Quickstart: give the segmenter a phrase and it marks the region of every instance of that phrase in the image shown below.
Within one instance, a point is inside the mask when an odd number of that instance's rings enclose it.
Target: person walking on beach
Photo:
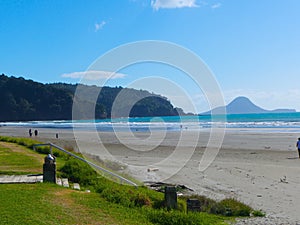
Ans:
[[[33,130],[29,129],[29,136],[32,137],[32,131]]]
[[[296,146],[298,150],[299,157],[300,159],[300,137],[299,137],[297,142],[296,145]]]

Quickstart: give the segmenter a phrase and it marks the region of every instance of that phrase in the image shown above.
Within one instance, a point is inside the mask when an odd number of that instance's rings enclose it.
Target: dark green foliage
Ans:
[[[121,185],[119,185],[111,181],[106,180],[104,179],[100,179],[102,180],[98,180],[98,184],[94,186],[96,186],[96,192],[97,192],[104,198],[110,202],[116,203],[128,207],[140,207],[144,206],[151,207],[158,201],[162,201],[163,197],[162,193],[157,193],[152,191],[145,187],[140,187],[136,188],[131,186]]]
[[[164,98],[160,97],[153,96],[144,98],[136,103],[133,107],[130,112],[130,117],[142,117],[145,115],[153,117],[156,116],[170,116],[177,115],[176,111],[174,110],[172,105]]]
[[[147,212],[147,216],[150,221],[155,224],[164,225],[174,225],[172,224],[181,225],[199,225],[199,224],[203,225],[218,224],[222,224],[219,218],[215,216],[209,215],[205,213],[188,213],[188,214],[177,211],[154,210],[153,210]]]
[[[8,77],[4,75],[0,75],[0,90],[2,94],[0,96],[0,103],[1,109],[0,120],[3,121],[37,120],[45,120],[66,119],[70,118],[72,110],[72,94],[69,90],[58,89],[49,85],[46,85],[22,78]]]
[[[234,199],[225,199],[219,202],[216,201],[212,199],[210,199],[204,196],[192,195],[194,196],[185,197],[184,199],[190,198],[197,199],[200,201],[201,209],[202,212],[206,212],[225,216],[250,216],[251,211],[252,213],[252,208]]]
[[[79,183],[84,186],[88,186],[93,189],[100,194],[100,196],[110,202],[120,204],[127,207],[131,207],[152,206],[153,202],[161,201],[163,198],[163,193],[154,192],[145,187],[141,187],[137,188],[131,186],[121,185],[109,180],[105,179],[104,177],[98,176],[97,172],[91,167],[85,163],[78,160],[79,159],[70,158],[60,170],[62,176],[67,177],[70,181],[74,182]]]
[[[217,204],[218,203],[214,200],[201,195],[194,195],[186,197],[183,199],[187,200],[188,198],[193,199],[198,199],[200,203],[202,213],[203,212],[212,212],[211,208]]]
[[[131,187],[122,186],[116,187],[111,186],[110,188],[107,188],[100,193],[101,197],[105,198],[108,201],[114,203],[120,204],[127,207],[138,207],[147,206],[151,207],[153,202],[151,199],[150,193],[146,193],[141,189],[143,188],[135,189],[135,190]]]
[[[72,84],[57,83],[53,84],[43,84],[22,78],[8,77],[3,74],[0,77],[0,104],[1,110],[0,117],[0,121],[18,121],[41,120],[72,120],[73,99],[75,103],[76,119],[97,119],[121,117],[126,117],[169,116],[178,115],[177,111],[165,97],[150,93],[147,91],[118,87],[113,88],[109,87],[102,87]],[[113,104],[117,98],[117,103],[112,114]],[[121,97],[118,97],[119,93]]]
[[[220,208],[224,207],[222,208],[226,209],[223,211],[223,215],[230,216],[250,216],[250,214],[252,210],[252,208],[234,199],[225,199],[219,202]]]
[[[259,210],[254,210],[252,213],[253,216],[258,217],[264,217],[267,215],[265,213]]]
[[[70,158],[60,170],[62,176],[67,178],[71,181],[75,183],[79,183],[83,185],[91,185],[93,181],[97,180],[97,175],[96,171],[92,169],[89,165],[79,160],[74,158]]]

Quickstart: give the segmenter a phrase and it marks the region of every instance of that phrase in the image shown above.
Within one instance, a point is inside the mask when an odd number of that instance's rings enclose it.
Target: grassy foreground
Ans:
[[[0,185],[0,219],[1,217],[0,224],[152,224],[147,221],[146,215],[136,209],[130,209],[116,204],[112,204],[99,197],[99,194],[76,191],[49,184],[6,184],[4,185]]]
[[[91,190],[90,193],[83,191],[76,191],[64,188],[51,184],[0,184],[0,224],[167,224],[180,224],[184,225],[189,224],[226,224],[226,221],[233,220],[235,216],[248,216],[253,209],[241,203],[231,199],[228,199],[221,202],[216,202],[208,199],[202,196],[197,196],[202,203],[204,212],[198,213],[186,213],[186,199],[178,199],[178,209],[169,211],[164,206],[164,195],[144,187],[135,188],[130,186],[123,186],[115,183],[102,177],[87,165],[77,160],[71,158],[59,152],[55,152],[58,162],[59,174],[69,178],[73,182],[78,182],[83,186]],[[29,149],[35,144],[33,140],[24,138],[18,138],[0,137],[0,160],[6,163],[6,167],[0,167],[0,174],[11,173],[31,173],[40,171],[42,167],[42,160],[45,155],[39,154]],[[41,153],[47,153],[48,149],[43,147],[36,150]],[[6,143],[8,142],[13,142],[17,144]]]

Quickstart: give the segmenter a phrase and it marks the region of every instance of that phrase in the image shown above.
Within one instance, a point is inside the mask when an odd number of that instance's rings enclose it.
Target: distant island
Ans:
[[[0,114],[0,121],[22,121],[45,120],[72,120],[72,111],[73,101],[82,102],[86,105],[89,104],[95,104],[91,97],[95,96],[99,94],[95,107],[95,113],[92,113],[95,118],[90,118],[91,113],[87,114],[83,111],[80,119],[100,119],[120,117],[141,117],[168,116],[185,115],[184,111],[180,108],[175,108],[166,97],[143,90],[137,90],[129,88],[115,87],[101,87],[78,84],[55,83],[49,84],[44,84],[23,78],[9,77],[3,74],[0,77],[0,105],[1,109]],[[112,108],[114,100],[121,90],[127,98],[119,104],[118,110],[112,114]],[[79,97],[74,97],[76,88],[80,85],[85,94]],[[128,116],[128,105],[133,102],[135,103],[131,109],[130,107]]]
[[[251,114],[270,113],[289,113],[296,112],[296,110],[294,109],[283,109],[267,110],[260,107],[256,105],[252,102],[246,97],[241,96],[236,98],[226,106],[225,107],[227,114]],[[201,113],[202,115],[214,113],[215,114],[219,114],[223,112],[224,111],[224,107],[217,107],[207,112]]]

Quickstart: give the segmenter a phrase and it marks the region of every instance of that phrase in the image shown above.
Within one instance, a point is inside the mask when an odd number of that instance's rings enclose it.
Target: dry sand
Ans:
[[[282,218],[277,220],[270,219],[270,224],[300,224],[300,216],[299,212],[300,204],[300,160],[295,145],[299,134],[285,132],[281,129],[263,132],[232,130],[227,131],[221,149],[212,164],[205,171],[200,172],[198,168],[209,136],[207,132],[202,132],[196,148],[188,162],[184,165],[182,169],[164,181],[170,183],[183,184],[192,189],[196,192],[219,200],[228,197],[233,197],[248,204],[254,208],[263,210],[272,218]],[[99,149],[103,147],[119,161],[128,165],[126,171],[141,181],[159,181],[162,177],[166,179],[163,168],[157,167],[158,171],[148,172],[146,168],[154,168],[151,166],[171,156],[178,143],[178,132],[168,133],[157,147],[157,142],[163,134],[157,132],[151,140],[148,133],[136,133],[134,137],[124,133],[120,134],[123,140],[128,146],[121,144],[118,138],[111,132],[98,133],[102,141],[98,143],[98,136],[89,131],[80,131],[79,150],[102,156],[103,152]],[[76,146],[75,137],[71,130],[39,129],[38,139],[44,142],[53,142],[63,147]],[[177,150],[175,156],[180,164],[186,152],[190,151],[194,136],[192,131],[186,131],[190,139],[186,139],[179,150]],[[11,136],[28,136],[27,128],[0,127],[0,135]],[[176,169],[176,165],[171,160],[169,165],[160,165],[171,169]],[[266,222],[253,222],[241,221],[240,224],[265,224]],[[59,138],[55,139],[55,133],[59,133]]]

